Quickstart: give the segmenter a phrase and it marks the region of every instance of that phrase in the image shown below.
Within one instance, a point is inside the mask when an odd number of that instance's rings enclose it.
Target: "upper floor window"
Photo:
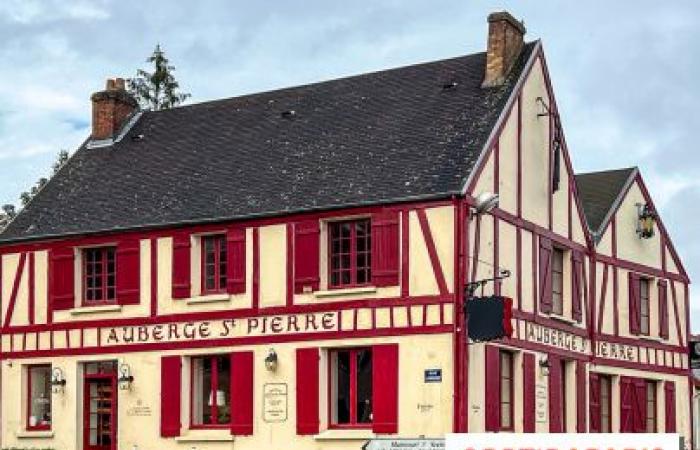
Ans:
[[[359,427],[370,426],[372,422],[372,349],[346,349],[330,351],[330,378],[329,382],[331,395],[330,420],[331,426],[348,427]]]
[[[223,292],[226,290],[227,276],[227,259],[228,259],[225,235],[210,235],[201,237],[202,259],[202,293],[212,293]]]
[[[83,249],[83,257],[84,303],[89,304],[111,303],[116,300],[116,276],[115,247],[111,246],[102,247],[88,248]]]
[[[330,269],[329,286],[334,288],[364,285],[371,283],[371,231],[369,218],[360,220],[329,222],[329,249]]]
[[[564,251],[558,248],[554,248],[552,254],[552,313],[559,315],[563,315],[564,309],[564,294],[563,296],[564,288]]]
[[[513,395],[514,391],[513,362],[513,353],[505,351],[500,351],[500,420],[500,430],[513,431]]]
[[[640,334],[647,335],[651,334],[650,333],[650,280],[646,278],[639,278],[639,318],[640,316],[639,328]]]
[[[193,428],[212,428],[228,426],[231,421],[230,383],[231,369],[230,357],[226,355],[197,357],[191,359],[192,373],[191,378],[192,382],[191,393],[191,424]]]
[[[52,419],[51,410],[51,365],[36,365],[27,367],[27,390],[28,396],[27,415],[27,430],[47,430],[51,428]]]

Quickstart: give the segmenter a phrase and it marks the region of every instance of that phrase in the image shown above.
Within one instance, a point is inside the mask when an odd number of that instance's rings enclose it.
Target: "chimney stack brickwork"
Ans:
[[[135,112],[138,107],[137,101],[127,92],[124,78],[107,79],[106,88],[104,91],[96,92],[91,96],[92,104],[92,139],[101,140],[114,138],[119,132],[128,118]]]
[[[491,87],[501,85],[512,68],[520,53],[524,43],[524,36],[526,32],[524,25],[513,17],[510,13],[504,11],[490,14],[488,17],[489,28],[488,33],[487,58],[484,82],[482,87]]]

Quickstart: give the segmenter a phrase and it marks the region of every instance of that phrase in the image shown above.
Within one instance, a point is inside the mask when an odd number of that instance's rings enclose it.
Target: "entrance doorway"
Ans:
[[[117,364],[114,360],[106,362],[92,362],[84,364],[83,439],[83,450],[117,450]]]

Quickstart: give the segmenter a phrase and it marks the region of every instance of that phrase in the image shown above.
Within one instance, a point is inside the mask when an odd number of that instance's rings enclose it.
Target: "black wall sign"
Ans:
[[[492,296],[490,297],[473,297],[468,299],[466,303],[466,308],[468,332],[468,336],[472,341],[479,342],[491,341],[505,337],[510,337],[512,333],[511,316],[512,318],[512,299],[500,296]]]

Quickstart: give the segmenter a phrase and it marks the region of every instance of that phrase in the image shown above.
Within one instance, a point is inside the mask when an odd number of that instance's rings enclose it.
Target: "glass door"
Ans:
[[[86,371],[84,387],[84,424],[83,428],[84,438],[84,450],[116,450],[116,415],[117,411],[116,404],[117,400],[116,393],[116,372],[90,373]]]

